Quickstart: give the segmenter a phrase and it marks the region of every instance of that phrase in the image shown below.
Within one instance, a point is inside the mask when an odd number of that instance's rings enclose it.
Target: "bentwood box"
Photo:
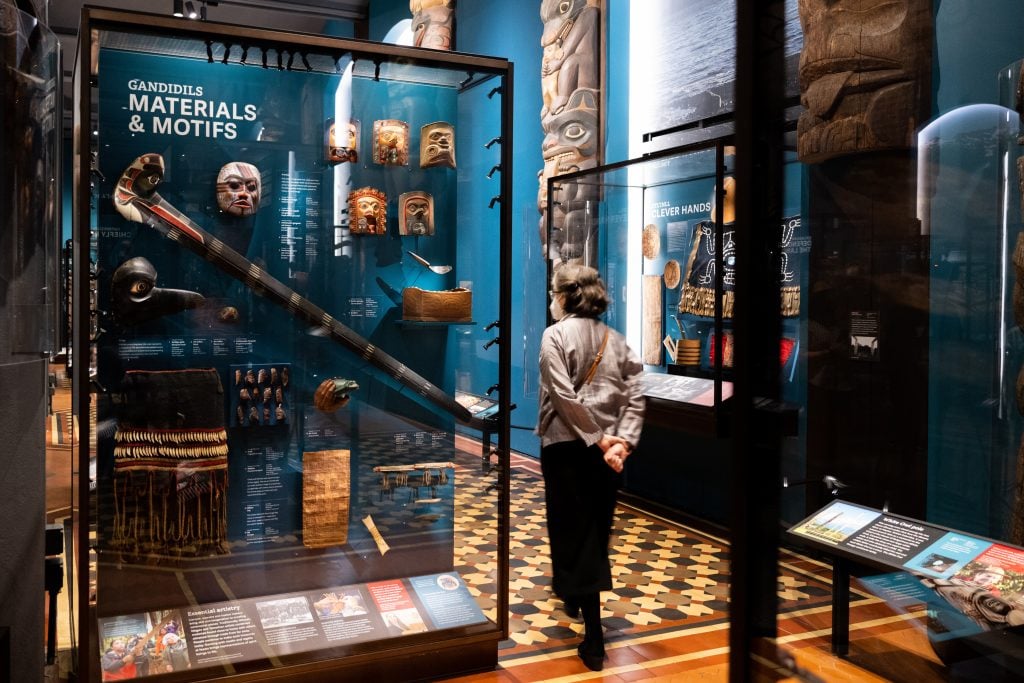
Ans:
[[[432,322],[472,322],[472,290],[461,288],[439,291],[424,290],[417,287],[407,287],[402,291],[403,309],[403,319],[409,321]]]

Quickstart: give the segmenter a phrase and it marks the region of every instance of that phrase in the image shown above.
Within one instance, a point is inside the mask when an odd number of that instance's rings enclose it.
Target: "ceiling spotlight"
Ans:
[[[184,17],[183,0],[173,0],[173,16],[178,17]]]
[[[185,8],[188,18],[195,19],[199,16],[195,6],[191,0],[187,0],[185,3]]]

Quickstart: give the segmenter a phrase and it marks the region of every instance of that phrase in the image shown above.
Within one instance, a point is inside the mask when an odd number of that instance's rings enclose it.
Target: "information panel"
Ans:
[[[924,605],[930,616],[928,624],[932,639],[945,639],[1024,624],[1024,549],[936,526],[917,520],[837,500],[788,530],[794,535],[830,546],[875,565],[883,565],[902,571],[859,579],[865,587],[896,607]]]
[[[462,579],[453,572],[315,590],[168,610],[161,610],[99,619],[101,669],[105,680],[117,677],[138,678],[156,674],[324,649],[331,647],[487,622]]]

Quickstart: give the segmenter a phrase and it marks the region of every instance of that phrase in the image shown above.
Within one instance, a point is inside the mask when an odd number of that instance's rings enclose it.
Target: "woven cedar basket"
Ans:
[[[472,322],[472,291],[462,288],[440,291],[423,290],[417,287],[408,287],[402,290],[403,308],[403,320],[423,322]]]

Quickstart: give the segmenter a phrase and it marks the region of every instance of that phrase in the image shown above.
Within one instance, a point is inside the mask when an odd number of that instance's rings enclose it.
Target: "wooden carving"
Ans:
[[[798,152],[801,162],[814,163],[851,153],[911,147],[914,131],[928,116],[933,25],[931,0],[799,0],[799,11],[805,39],[799,67],[801,101],[805,108],[798,125]]]
[[[661,343],[663,323],[663,292],[661,275],[644,275],[643,280],[643,286],[642,293],[643,297],[642,338],[642,348],[643,364],[660,365],[662,361],[662,347]]]
[[[415,46],[449,51],[453,49],[454,37],[454,20],[456,0],[410,0],[410,10],[412,14],[412,26]]]
[[[549,258],[560,263],[573,262],[594,265],[598,241],[586,216],[587,203],[597,199],[597,188],[575,184],[566,186],[557,198],[559,204],[553,217],[552,244],[547,245],[547,181],[554,176],[595,167],[599,164],[600,136],[600,74],[598,57],[600,52],[600,0],[542,0],[540,13],[544,28],[541,43],[543,51],[541,80],[543,101],[541,121],[545,137],[541,148],[545,165],[539,176],[538,206],[540,213],[540,235]]]

